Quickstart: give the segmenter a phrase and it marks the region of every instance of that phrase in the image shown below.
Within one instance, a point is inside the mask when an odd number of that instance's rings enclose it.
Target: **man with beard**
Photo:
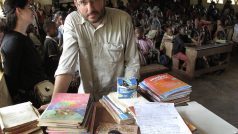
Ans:
[[[139,59],[137,47],[135,43],[134,32],[132,22],[130,16],[125,12],[117,9],[105,8],[106,0],[74,0],[77,10],[68,15],[65,21],[63,38],[63,52],[60,58],[59,65],[55,74],[55,86],[53,96],[57,93],[62,92],[66,92],[76,69],[78,69],[81,81],[80,82],[79,93],[90,93],[95,101],[99,100],[104,95],[108,94],[116,86],[117,77],[134,77],[138,78],[140,65],[139,64]]]

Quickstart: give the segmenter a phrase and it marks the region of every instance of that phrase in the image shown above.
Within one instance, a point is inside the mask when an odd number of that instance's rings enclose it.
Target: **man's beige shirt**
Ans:
[[[65,21],[64,27],[63,44],[63,51],[62,55],[60,59],[58,68],[56,71],[55,75],[68,74],[74,74],[75,70],[78,68],[81,80],[80,88],[79,89],[79,93],[90,93],[94,95],[95,99],[99,99],[102,95],[107,94],[116,83],[117,77],[139,77],[139,72],[140,66],[139,61],[138,50],[135,41],[134,32],[132,23],[131,18],[128,14],[123,11],[116,9],[106,8],[106,13],[104,18],[102,24],[95,29],[90,23],[83,18],[79,12],[75,11],[68,15]]]

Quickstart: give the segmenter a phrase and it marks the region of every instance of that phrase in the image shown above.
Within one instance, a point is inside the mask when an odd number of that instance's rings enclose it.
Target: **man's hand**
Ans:
[[[43,105],[37,110],[41,113],[48,107],[49,103],[47,104]]]

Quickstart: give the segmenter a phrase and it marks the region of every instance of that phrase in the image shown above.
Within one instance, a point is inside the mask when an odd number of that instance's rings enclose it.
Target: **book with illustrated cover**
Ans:
[[[144,84],[146,86],[156,94],[160,96],[162,98],[167,98],[172,95],[180,92],[189,93],[191,92],[191,86],[184,82],[166,73],[167,74],[161,74],[149,77],[145,79],[144,80],[142,85]]]
[[[118,77],[117,80],[117,88],[118,98],[123,99],[129,98],[133,98],[137,97],[137,79],[135,78],[130,78]]]
[[[71,126],[80,125],[83,121],[85,114],[89,98],[89,94],[83,94],[63,93],[58,93],[56,95],[48,106],[47,108],[42,114],[40,118],[40,123],[43,127],[44,125],[44,123],[54,123],[71,124]]]

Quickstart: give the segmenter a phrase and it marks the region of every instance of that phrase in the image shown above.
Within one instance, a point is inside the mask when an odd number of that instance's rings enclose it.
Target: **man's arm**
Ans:
[[[69,86],[71,81],[72,81],[72,75],[70,74],[64,74],[56,76],[55,80],[55,84],[53,93],[52,98],[54,98],[55,94],[58,93],[63,93],[67,92]]]
[[[59,92],[67,92],[69,85],[75,72],[76,64],[78,60],[78,50],[79,50],[78,46],[77,37],[73,20],[71,14],[69,15],[68,15],[65,21],[64,28],[64,32],[63,39],[64,37],[63,44],[63,51],[59,61],[58,67],[55,73],[55,78],[56,78],[55,82],[55,86],[54,91],[52,98],[54,98],[55,94]]]
[[[126,33],[127,37],[125,49],[125,72],[124,76],[127,77],[134,77],[139,78],[140,64],[138,50],[135,40],[136,39],[134,35],[134,30],[131,19],[128,19],[126,23],[127,23],[126,28],[127,26]]]

